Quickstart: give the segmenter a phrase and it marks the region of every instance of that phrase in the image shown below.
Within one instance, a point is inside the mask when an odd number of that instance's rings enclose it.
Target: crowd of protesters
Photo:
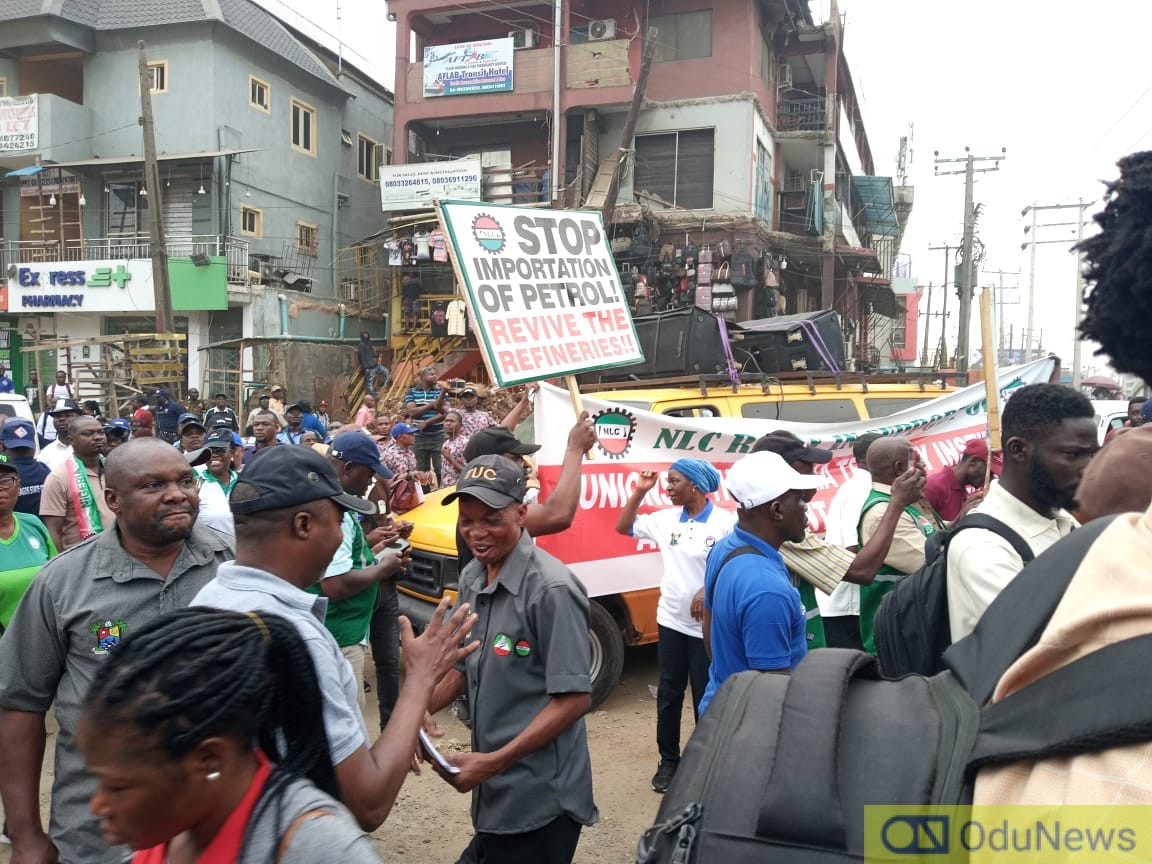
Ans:
[[[379,412],[370,392],[347,425],[334,420],[326,402],[288,401],[283,386],[258,395],[244,422],[222,393],[206,406],[192,390],[183,406],[162,389],[138,401],[130,417],[107,420],[75,399],[65,375],[44,391],[40,421],[8,420],[0,436],[0,790],[14,854],[24,862],[114,862],[132,850],[135,863],[377,861],[366,835],[386,821],[408,772],[425,760],[453,789],[472,793],[472,833],[459,862],[571,862],[583,828],[598,821],[584,718],[591,704],[590,597],[565,564],[537,547],[532,538],[569,529],[577,511],[583,458],[595,435],[585,412],[570,431],[558,479],[543,501],[529,483],[535,446],[513,434],[531,406],[530,389],[500,422],[480,407],[476,387],[448,393],[428,366],[404,395],[401,415]],[[781,429],[764,435],[722,474],[709,463],[686,458],[642,471],[617,517],[618,533],[655,545],[661,555],[655,792],[668,791],[679,766],[682,705],[689,685],[697,718],[730,676],[747,670],[789,675],[811,652],[834,646],[875,652],[873,620],[886,594],[930,560],[938,538],[969,513],[993,517],[1021,542],[980,527],[956,533],[945,548],[951,639],[964,639],[1026,563],[1021,543],[1036,557],[1091,519],[1123,512],[1088,554],[1044,636],[1000,682],[999,699],[1098,645],[1150,630],[1143,557],[1111,554],[1148,544],[1152,443],[1143,402],[1101,449],[1092,404],[1081,394],[1052,382],[1017,388],[1001,411],[1002,449],[974,438],[953,464],[928,475],[907,440],[868,434],[854,443],[855,476],[838,490],[823,537],[812,533],[807,508],[833,455]],[[1130,262],[1147,260],[1152,153],[1127,158],[1100,221],[1102,235],[1084,243],[1092,284],[1084,328],[1124,370],[1152,377],[1145,310],[1152,279]],[[1069,760],[983,772],[976,801],[1081,803],[1098,799],[1099,776],[1126,781],[1125,803],[1151,803],[1147,747],[1102,747]],[[397,610],[394,581],[409,563],[403,507],[438,485],[454,487],[441,503],[458,507],[459,600],[443,600],[420,636]],[[436,759],[434,713],[463,697],[471,707],[472,751]],[[39,792],[50,709],[58,722],[50,825],[42,825]],[[364,720],[367,656],[374,657],[381,730],[372,735]],[[359,360],[376,387],[390,378],[381,358],[363,352]],[[662,482],[671,508],[647,507]],[[712,499],[722,487],[735,508],[721,510]]]

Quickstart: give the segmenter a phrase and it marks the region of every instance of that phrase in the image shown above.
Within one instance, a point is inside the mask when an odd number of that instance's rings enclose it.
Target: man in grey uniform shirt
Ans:
[[[447,601],[442,602],[422,636],[415,637],[407,618],[399,618],[405,679],[389,723],[375,743],[370,742],[358,704],[361,685],[324,622],[329,600],[303,590],[321,579],[343,538],[341,526],[345,510],[363,513],[376,512],[375,505],[344,491],[330,461],[307,446],[275,446],[247,465],[229,496],[236,529],[236,560],[220,567],[216,579],[198,594],[192,604],[243,612],[270,612],[291,620],[305,640],[321,686],[325,730],[343,801],[364,830],[374,830],[384,822],[411,767],[417,739],[434,686],[444,673],[478,646],[474,643],[460,647],[475,618],[462,608],[447,621]]]
[[[106,844],[88,803],[96,787],[74,746],[75,726],[85,694],[104,659],[124,637],[162,613],[185,606],[215,574],[218,564],[232,557],[231,537],[194,523],[198,512],[197,484],[188,461],[171,446],[156,438],[139,438],[113,450],[105,465],[106,501],[116,516],[116,526],[66,551],[47,564],[32,582],[0,644],[0,788],[15,860],[40,864],[112,864],[123,860],[128,850]],[[49,837],[43,831],[39,807],[39,783],[46,741],[45,713],[54,706],[58,727]]]
[[[591,706],[589,602],[585,589],[562,562],[536,547],[524,527],[526,483],[522,469],[503,456],[479,456],[465,466],[454,493],[444,499],[445,505],[459,499],[459,532],[475,556],[460,576],[460,602],[472,604],[479,617],[471,633],[480,640],[480,648],[446,674],[433,695],[431,711],[441,710],[466,688],[472,707],[472,752],[451,757],[460,773],[441,775],[460,792],[472,791],[472,817],[476,834],[457,864],[498,861],[502,864],[570,864],[583,826],[597,822],[584,716]]]

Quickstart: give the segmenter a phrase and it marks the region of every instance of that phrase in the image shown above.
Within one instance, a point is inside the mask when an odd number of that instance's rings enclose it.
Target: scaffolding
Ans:
[[[176,399],[181,395],[187,375],[187,356],[186,335],[177,333],[138,333],[110,336],[71,338],[39,338],[21,349],[22,353],[32,354],[31,366],[39,372],[41,352],[51,352],[56,361],[56,368],[65,370],[72,385],[77,401],[94,400],[100,403],[103,412],[108,416],[119,416],[121,411],[129,406],[136,395],[147,394],[161,388],[169,390]]]
[[[238,411],[255,407],[255,395],[276,385],[284,386],[292,398],[307,398],[326,399],[333,409],[340,405],[350,382],[357,378],[362,379],[356,352],[359,338],[286,335],[266,337],[245,337],[214,342],[199,347],[208,364],[203,369],[204,380],[211,383],[211,392],[223,392]],[[293,380],[292,368],[313,370],[312,379],[307,382]],[[293,357],[295,351],[323,352],[321,356]],[[346,402],[345,406],[353,413],[357,406]],[[224,364],[212,358],[226,358]]]

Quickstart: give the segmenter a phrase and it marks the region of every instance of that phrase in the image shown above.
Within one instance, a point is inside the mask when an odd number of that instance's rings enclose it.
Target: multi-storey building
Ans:
[[[0,286],[7,276],[7,311],[0,310],[0,327],[10,331],[10,369],[22,336],[35,333],[74,338],[154,330],[148,215],[160,197],[178,329],[188,334],[189,384],[209,390],[223,385],[207,369],[260,369],[260,356],[240,357],[235,347],[205,353],[198,348],[246,337],[278,336],[286,325],[292,335],[336,336],[344,321],[335,263],[339,250],[380,228],[379,166],[389,160],[392,93],[331,52],[288,27],[250,0],[142,0],[129,4],[96,0],[0,0],[0,179]],[[162,189],[159,196],[145,194],[137,41],[144,41]],[[99,287],[90,274],[113,263],[130,274],[127,290]],[[50,284],[53,273],[76,273],[67,285]],[[309,383],[322,369],[299,371]]]
[[[522,203],[552,200],[558,206],[602,206],[612,161],[622,159],[617,206],[608,214],[614,236],[630,232],[636,219],[648,219],[660,236],[645,254],[654,257],[663,243],[749,250],[773,272],[757,289],[738,292],[737,321],[768,315],[766,284],[775,283],[788,313],[834,308],[843,315],[853,358],[861,367],[875,365],[870,335],[873,316],[895,319],[898,306],[889,281],[913,192],[878,173],[843,46],[843,26],[834,3],[826,23],[815,23],[806,0],[575,0],[514,4],[477,0],[388,0],[389,15],[398,23],[393,151],[397,164],[479,156],[484,167],[484,198]],[[508,76],[488,87],[440,87],[423,62],[461,61],[479,40],[511,38],[514,47]],[[654,59],[631,140],[623,140],[648,28],[655,28]]]

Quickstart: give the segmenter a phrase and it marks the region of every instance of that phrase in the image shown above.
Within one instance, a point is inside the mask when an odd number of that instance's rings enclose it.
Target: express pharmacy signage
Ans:
[[[122,312],[129,311],[151,311],[153,307],[151,262],[140,260],[61,262],[43,262],[32,264],[18,264],[9,270],[7,311],[15,312],[66,311]]]

